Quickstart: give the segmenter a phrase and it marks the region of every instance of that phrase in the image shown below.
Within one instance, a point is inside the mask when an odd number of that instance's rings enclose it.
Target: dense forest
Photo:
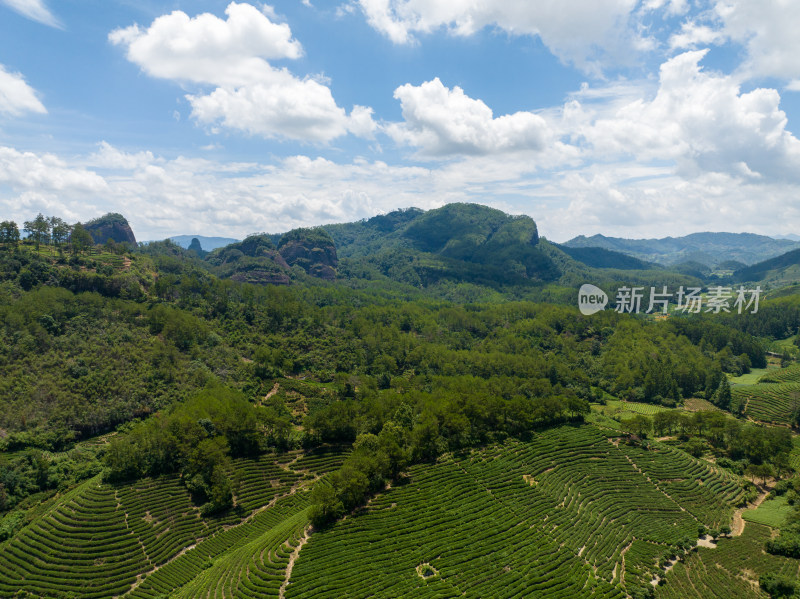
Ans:
[[[209,253],[183,249],[168,241],[136,246],[110,238],[98,246],[80,225],[58,234],[63,220],[44,217],[25,224],[26,239],[9,220],[0,225],[0,516],[0,539],[12,537],[32,516],[31,508],[97,475],[112,484],[176,475],[205,518],[227,513],[237,506],[237,480],[230,475],[238,461],[299,450],[334,449],[345,452],[340,466],[313,486],[309,520],[320,530],[364,504],[414,466],[509,440],[524,442],[550,427],[595,420],[590,406],[618,400],[653,406],[653,415],[639,415],[618,424],[638,447],[648,447],[651,439],[671,436],[689,456],[715,455],[718,466],[739,477],[792,479],[790,428],[768,428],[745,420],[745,403],[732,391],[728,380],[767,366],[765,350],[773,341],[796,335],[800,326],[800,297],[791,296],[765,301],[756,314],[675,314],[664,320],[609,310],[585,317],[575,308],[572,281],[589,272],[611,287],[623,271],[582,266],[539,237],[534,221],[455,206],[444,212],[401,211],[360,223],[294,231],[277,239],[261,234]],[[769,545],[772,552],[797,558],[797,525],[792,523]],[[655,281],[660,271],[681,282],[686,275],[647,267],[630,275]],[[702,400],[717,411],[684,412],[689,399]],[[798,489],[787,481],[779,491],[795,500]]]

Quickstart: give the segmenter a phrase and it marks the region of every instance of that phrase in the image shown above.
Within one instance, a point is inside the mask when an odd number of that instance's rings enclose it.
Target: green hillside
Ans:
[[[663,445],[648,451],[629,446],[589,425],[546,430],[526,442],[513,441],[444,457],[436,463],[412,466],[403,482],[378,495],[360,512],[325,531],[309,529],[307,488],[332,462],[294,452],[283,457],[239,460],[232,464],[231,477],[237,480],[236,511],[218,518],[202,518],[182,484],[169,476],[112,485],[94,477],[56,501],[50,509],[0,547],[8,560],[0,570],[0,596],[11,596],[21,590],[45,596],[124,597],[178,596],[277,597],[285,583],[290,557],[299,555],[285,589],[285,597],[374,596],[512,596],[537,590],[552,596],[571,595],[619,597],[645,586],[660,569],[657,562],[685,539],[696,539],[699,524],[714,528],[728,522],[744,491],[739,479]]]
[[[596,268],[612,268],[624,270],[645,270],[656,265],[633,257],[621,252],[615,251],[600,247],[572,247],[565,245],[558,245],[557,247],[574,259],[588,266]]]
[[[436,465],[420,465],[409,470],[409,482],[379,495],[361,513],[318,535],[312,534],[297,563],[286,597],[325,597],[329,596],[372,597],[420,596],[515,597],[538,593],[550,597],[621,597],[648,584],[661,556],[685,537],[696,538],[698,523],[714,527],[727,521],[742,492],[735,477],[718,474],[709,467],[665,447],[649,452],[614,442],[592,427],[552,429],[537,435],[528,443],[510,443],[440,460]],[[428,577],[418,574],[421,566],[435,572]],[[712,496],[716,507],[708,509]]]
[[[686,588],[757,597],[789,588],[800,551],[800,511],[800,489],[794,407],[799,367],[767,351],[791,342],[800,326],[800,297],[762,298],[757,313],[674,313],[663,319],[605,310],[586,317],[574,305],[579,286],[593,280],[613,295],[616,286],[701,284],[698,278],[663,269],[590,268],[540,236],[534,220],[461,203],[432,211],[404,210],[356,223],[252,236],[202,257],[167,240],[140,247],[47,235],[31,241],[5,235],[0,255],[0,598],[327,597],[630,597],[679,596]],[[784,521],[770,536],[739,515],[771,491],[782,499]],[[758,521],[777,523],[766,502]],[[751,385],[741,384],[754,369],[761,378]]]
[[[741,282],[763,281],[777,287],[800,284],[800,249],[795,249],[784,254],[735,271],[733,275],[734,280]]]

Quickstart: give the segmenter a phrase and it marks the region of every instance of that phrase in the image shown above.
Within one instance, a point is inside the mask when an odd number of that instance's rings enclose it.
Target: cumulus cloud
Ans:
[[[298,79],[284,69],[275,69],[265,81],[236,88],[219,87],[208,95],[187,95],[195,118],[200,122],[211,125],[219,123],[226,127],[265,137],[278,136],[293,139],[320,141],[327,141],[343,135],[350,131],[356,134],[368,135],[374,126],[368,109],[356,105],[349,118],[343,108],[338,107],[329,88],[312,79]]]
[[[622,159],[612,164],[592,163],[539,172],[524,153],[472,156],[430,168],[389,164],[375,160],[358,159],[342,162],[304,155],[290,156],[270,164],[220,162],[189,157],[166,158],[147,151],[125,151],[105,143],[89,156],[69,159],[0,148],[0,207],[6,216],[21,222],[39,211],[75,220],[86,220],[108,211],[122,212],[130,221],[138,239],[160,239],[176,234],[195,232],[241,237],[256,231],[280,232],[299,226],[351,221],[410,205],[428,209],[459,200],[483,203],[514,213],[528,213],[536,219],[544,236],[561,241],[578,234],[602,233],[625,236],[661,236],[667,230],[676,235],[695,231],[701,222],[704,229],[735,231],[748,230],[767,234],[788,233],[800,217],[796,183],[747,177],[736,173],[704,172],[688,178],[671,165],[643,165]],[[783,215],[779,224],[773,219],[776,213]],[[103,169],[102,177],[91,169]]]
[[[687,21],[682,24],[680,31],[673,34],[669,40],[669,45],[671,49],[691,49],[701,46],[705,46],[717,44],[725,41],[726,35],[720,30],[707,25],[702,24],[692,21]]]
[[[136,25],[112,31],[108,38],[113,44],[126,46],[128,59],[142,68],[144,72],[153,77],[182,80],[213,84],[238,86],[258,81],[270,76],[273,69],[266,60],[279,59],[294,59],[300,57],[303,51],[300,43],[293,39],[289,25],[272,22],[268,16],[251,5],[231,3],[225,10],[226,21],[206,12],[192,18],[180,10],[157,18],[145,31]]]
[[[62,28],[61,24],[48,8],[43,0],[0,0],[4,4],[25,17],[46,25],[57,28]]]
[[[272,11],[267,8],[260,10],[251,5],[232,3],[226,8],[226,20],[207,13],[192,17],[179,10],[159,17],[146,30],[135,25],[109,33],[111,43],[125,47],[128,59],[150,76],[214,86],[214,91],[186,95],[192,107],[192,116],[202,124],[219,125],[254,135],[318,142],[329,141],[350,131],[359,134],[375,127],[365,122],[365,108],[356,106],[349,115],[337,105],[328,85],[312,77],[298,78],[285,68],[276,68],[268,61],[299,58],[303,52],[301,44],[293,38],[289,25],[274,22]]]
[[[742,68],[747,75],[758,77],[771,76],[790,79],[800,77],[800,63],[797,59],[800,48],[800,7],[796,3],[783,0],[719,0],[714,7],[714,12],[725,34],[733,40],[743,44],[747,50],[747,60]]]
[[[400,101],[405,122],[388,125],[385,131],[398,143],[419,147],[422,154],[430,156],[475,155],[521,150],[542,150],[548,143],[552,143],[551,132],[545,120],[539,115],[529,112],[520,112],[495,118],[491,109],[482,100],[469,98],[459,86],[450,89],[444,86],[438,77],[418,86],[406,84],[397,88],[393,96]]]
[[[125,170],[132,170],[158,161],[151,151],[145,151],[134,153],[128,153],[121,150],[102,140],[99,144],[98,151],[89,156],[87,160],[87,164],[93,167],[108,169]]]
[[[674,49],[685,49],[733,42],[742,46],[745,51],[745,58],[738,70],[744,78],[774,77],[791,80],[800,78],[800,63],[796,60],[800,47],[800,36],[796,35],[800,27],[800,8],[794,3],[783,0],[710,0],[704,5],[705,9],[683,23],[680,30],[670,37],[669,46]]]
[[[743,94],[737,79],[732,76],[705,72],[699,64],[707,50],[685,52],[662,64],[658,91],[652,100],[640,99],[619,107],[613,115],[594,116],[590,110],[581,114],[582,107],[573,104],[569,109],[575,135],[591,146],[596,157],[629,155],[639,161],[656,160],[673,160],[688,177],[707,172],[717,172],[753,178],[766,175],[772,180],[797,180],[800,167],[800,141],[787,130],[787,117],[780,107],[780,96],[776,90],[759,88]]]
[[[0,114],[5,114],[13,116],[19,116],[27,112],[32,112],[42,114],[46,113],[47,111],[41,101],[37,98],[36,93],[25,81],[21,74],[7,71],[4,66],[0,63]]]
[[[636,0],[571,0],[567,2],[528,2],[517,0],[359,0],[360,6],[370,25],[397,44],[413,43],[416,34],[427,33],[443,28],[455,35],[468,36],[485,27],[496,27],[515,35],[536,35],[558,57],[582,67],[588,67],[606,52],[624,59],[624,50],[641,43],[637,33],[628,27],[629,19],[637,4]],[[676,0],[668,4],[681,6],[682,2]]]
[[[0,182],[14,189],[27,190],[94,192],[105,190],[106,186],[105,180],[94,172],[81,168],[75,168],[53,154],[44,154],[40,155],[30,152],[22,152],[10,147],[0,147]]]

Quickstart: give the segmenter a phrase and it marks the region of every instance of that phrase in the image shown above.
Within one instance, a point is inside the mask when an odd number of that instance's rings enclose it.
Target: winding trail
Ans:
[[[310,535],[310,526],[307,526],[304,531],[304,535],[299,541],[291,555],[287,564],[285,572],[284,580],[279,590],[279,599],[284,599],[286,589],[289,583],[294,565],[304,545],[308,542]]]
[[[771,491],[771,487],[767,487],[752,503],[736,510],[733,515],[732,537],[739,536],[743,533],[746,522],[742,517],[744,512],[745,511],[756,508],[761,505]]]

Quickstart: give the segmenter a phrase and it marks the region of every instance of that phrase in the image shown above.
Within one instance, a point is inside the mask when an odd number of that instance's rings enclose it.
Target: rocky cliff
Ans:
[[[125,217],[117,213],[109,213],[101,217],[88,222],[82,226],[90,233],[95,244],[104,244],[109,238],[118,243],[125,242],[134,247],[138,244],[131,228]]]
[[[252,235],[241,242],[232,244],[214,251],[207,255],[205,260],[212,265],[216,274],[221,277],[243,282],[258,284],[289,284],[291,280],[289,274],[289,265],[266,235]]]
[[[335,280],[337,272],[338,260],[335,244],[329,234],[320,228],[308,229],[301,228],[290,231],[281,237],[278,246],[278,250],[285,261],[291,266],[298,265],[307,273],[312,276],[328,280]]]

